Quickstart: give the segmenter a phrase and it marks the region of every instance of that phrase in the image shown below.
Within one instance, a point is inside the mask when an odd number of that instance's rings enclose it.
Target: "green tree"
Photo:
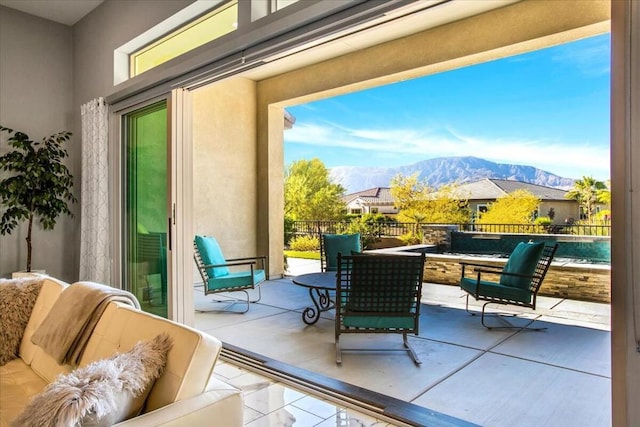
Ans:
[[[420,223],[424,223],[427,216],[429,201],[429,195],[432,191],[431,187],[425,182],[418,179],[419,172],[416,172],[408,177],[400,174],[393,177],[391,183],[390,192],[395,205],[399,212],[397,218],[399,222]]]
[[[539,208],[540,200],[534,194],[526,190],[516,190],[511,193],[505,195],[499,198],[494,202],[489,204],[486,212],[482,213],[476,223],[479,224],[528,224],[532,222],[534,212]]]
[[[345,192],[343,186],[331,182],[328,170],[320,159],[315,158],[311,160],[301,160],[291,163],[285,173],[284,187],[285,207],[285,217],[291,220],[341,220],[346,210],[346,206],[342,198]]]
[[[610,209],[611,203],[611,192],[610,190],[611,186],[611,182],[612,181],[608,180],[605,183],[605,188],[603,189],[598,190],[598,198],[600,202],[606,204]]]
[[[380,241],[379,234],[380,236],[380,225],[389,221],[383,214],[375,214],[367,213],[351,220],[347,229],[347,233],[360,233],[362,246],[362,249],[368,249],[375,243]]]
[[[426,220],[425,222],[432,223],[439,223],[458,224],[467,223],[470,219],[470,213],[468,207],[468,200],[460,198],[457,189],[457,185],[453,184],[448,184],[440,187],[437,192],[432,195],[429,201],[429,208]]]
[[[399,174],[392,179],[390,192],[399,211],[397,220],[401,222],[430,223],[466,223],[469,219],[469,212],[466,207],[467,201],[459,199],[456,194],[456,185],[451,184],[440,187],[436,192],[424,181],[419,181],[417,172],[407,177]]]
[[[43,230],[53,230],[59,217],[63,214],[73,216],[68,205],[77,201],[71,190],[73,183],[73,177],[63,160],[69,156],[64,144],[69,142],[72,134],[66,130],[43,138],[41,142],[32,140],[27,134],[0,125],[0,131],[8,134],[7,142],[11,148],[4,155],[0,156],[0,169],[3,173],[0,182],[0,205],[2,212],[0,219],[0,235],[10,234],[23,221],[27,221],[27,271],[31,271],[32,252],[33,248],[32,231],[34,222],[38,223]]]
[[[597,203],[610,203],[610,192],[604,183],[590,176],[583,176],[583,178],[575,181],[573,187],[565,196],[566,198],[576,200],[583,209],[587,216],[587,219],[590,223]]]

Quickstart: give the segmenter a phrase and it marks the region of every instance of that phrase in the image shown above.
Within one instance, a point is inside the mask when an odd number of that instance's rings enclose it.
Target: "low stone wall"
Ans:
[[[539,295],[603,303],[611,303],[611,289],[610,266],[602,265],[558,263],[553,262],[543,282]],[[506,263],[506,259],[494,258],[483,258],[463,256],[432,254],[427,254],[424,275],[424,281],[434,283],[458,286],[461,275],[460,261],[479,262],[502,266]]]
[[[458,230],[458,225],[443,225],[431,224],[422,226],[423,239],[423,243],[436,245],[438,249],[438,252],[451,252],[451,236],[453,232]]]

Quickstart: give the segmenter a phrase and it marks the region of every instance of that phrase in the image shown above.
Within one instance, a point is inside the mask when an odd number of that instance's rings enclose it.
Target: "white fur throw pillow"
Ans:
[[[14,426],[68,427],[83,426],[109,426],[140,414],[151,386],[162,373],[166,363],[167,354],[172,345],[172,339],[165,332],[151,340],[138,342],[129,352],[114,355],[107,359],[99,360],[65,375],[61,375],[42,392],[34,397],[24,410],[10,425]]]
[[[14,279],[9,280],[5,279],[0,279],[0,366],[17,357],[24,332],[30,318],[33,307],[38,296],[43,283],[42,277],[33,278],[33,277],[28,278]]]

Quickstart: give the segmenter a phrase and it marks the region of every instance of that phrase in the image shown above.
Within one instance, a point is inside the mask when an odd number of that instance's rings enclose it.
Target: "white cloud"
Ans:
[[[363,156],[383,158],[385,153],[396,158],[404,155],[405,165],[430,158],[456,156],[474,156],[501,163],[508,163],[533,166],[566,177],[579,178],[586,174],[601,179],[607,179],[609,175],[609,148],[587,144],[579,145],[563,143],[559,141],[510,139],[488,139],[465,135],[451,128],[437,129],[376,129],[372,128],[352,129],[334,125],[300,124],[285,133],[285,143],[290,144],[302,144],[318,147],[318,157],[322,159],[322,150],[329,149],[333,151],[343,149],[362,150]],[[370,166],[391,166],[378,163]],[[344,165],[348,165],[349,159],[343,159]]]

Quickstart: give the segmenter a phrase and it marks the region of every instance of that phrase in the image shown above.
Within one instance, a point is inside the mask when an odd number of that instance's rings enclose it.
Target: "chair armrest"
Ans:
[[[504,266],[496,266],[487,264],[471,262],[460,261],[459,263],[462,267],[461,276],[465,278],[465,273],[466,267],[476,267],[473,271],[478,273],[483,272],[491,274],[500,274]]]
[[[206,391],[193,397],[178,401],[153,411],[141,415],[115,425],[119,427],[153,427],[161,425],[165,427],[182,427],[186,425],[191,427],[208,426],[213,424],[234,427],[242,427],[244,407],[241,391],[228,384],[213,378]]]
[[[236,266],[257,264],[257,261],[261,261],[263,268],[264,268],[267,257],[265,256],[258,256],[254,257],[250,257],[227,259],[225,264],[217,264],[205,265],[203,268]]]
[[[227,267],[233,266],[250,265],[255,265],[257,261],[248,261],[246,262],[230,262],[222,264],[214,264],[204,265],[203,268]]]
[[[227,261],[235,262],[236,261],[258,260],[266,260],[267,256],[257,256],[253,257],[247,257],[241,258],[227,259]]]
[[[496,266],[487,264],[470,262],[461,261],[460,260],[459,265],[468,266],[474,266],[481,267],[487,269],[499,269],[499,270],[503,269],[503,266]]]
[[[227,261],[234,263],[228,265],[242,265],[242,262],[247,261],[254,260],[249,264],[257,264],[258,261],[260,261],[261,267],[265,272],[267,280],[269,279],[269,274],[267,268],[268,256],[255,256],[253,257],[249,257],[229,259]],[[235,263],[239,261],[241,263]]]
[[[534,275],[530,275],[518,273],[508,272],[502,272],[500,273],[501,275],[517,277],[529,278],[533,278],[536,276]]]

